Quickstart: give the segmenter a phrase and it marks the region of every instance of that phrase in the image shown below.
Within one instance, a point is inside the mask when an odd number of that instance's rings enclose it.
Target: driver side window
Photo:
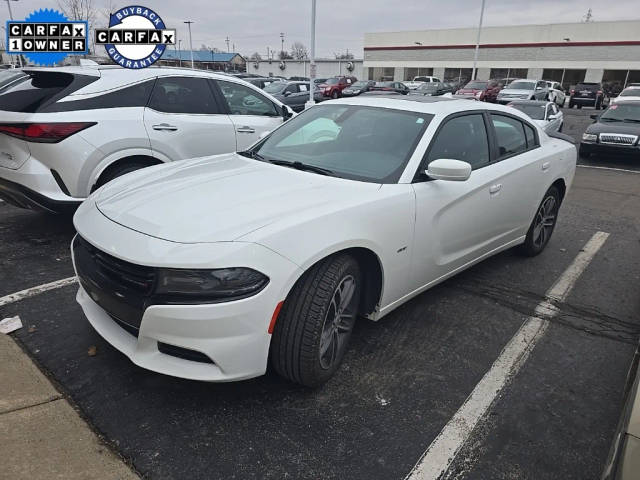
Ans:
[[[243,85],[231,82],[217,80],[216,82],[219,86],[229,109],[231,115],[277,116],[281,115],[271,101],[254,90]]]
[[[490,162],[488,139],[484,121],[482,114],[472,114],[452,118],[447,121],[437,133],[435,138],[432,142],[427,158],[426,164],[438,159],[454,159],[467,162],[475,169],[485,166]]]

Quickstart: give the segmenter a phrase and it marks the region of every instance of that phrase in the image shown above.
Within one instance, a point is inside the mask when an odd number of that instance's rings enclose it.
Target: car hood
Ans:
[[[499,92],[499,95],[505,96],[514,95],[529,95],[533,94],[534,90],[514,89],[504,89]]]
[[[346,205],[351,201],[360,201],[368,194],[379,190],[379,184],[353,181],[306,172],[249,159],[234,153],[215,156],[175,162],[138,171],[115,180],[101,189],[95,199],[97,208],[109,219],[130,229],[158,238],[180,243],[192,243],[232,241],[272,223],[290,220],[292,216],[308,213],[311,209],[334,208],[338,205]]]
[[[475,94],[482,91],[481,89],[468,89],[465,88],[457,90],[457,94]]]
[[[640,136],[640,123],[609,122],[601,122],[599,121],[588,126],[585,133],[597,134],[602,133],[623,134],[627,134]]]

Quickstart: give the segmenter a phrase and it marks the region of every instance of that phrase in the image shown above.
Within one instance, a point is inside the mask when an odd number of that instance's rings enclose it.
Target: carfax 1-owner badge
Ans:
[[[160,59],[165,50],[167,45],[175,45],[176,29],[167,29],[161,17],[151,9],[141,6],[129,6],[120,9],[111,15],[108,29],[95,29],[95,45],[104,45],[107,53],[113,61],[125,68],[138,69],[150,66]]]

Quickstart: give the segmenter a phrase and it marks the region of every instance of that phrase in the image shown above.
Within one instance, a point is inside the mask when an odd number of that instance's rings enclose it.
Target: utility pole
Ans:
[[[315,52],[315,34],[316,12],[316,0],[311,0],[311,15],[310,48],[310,85],[309,89],[310,93],[309,101],[305,103],[305,108],[309,108],[315,104],[314,98],[315,82],[316,75]]]
[[[284,38],[285,34],[281,32],[280,34],[281,42],[281,57],[283,56],[284,52]]]
[[[476,44],[475,48],[473,68],[472,73],[471,80],[474,80],[476,76],[476,71],[478,56],[480,39],[482,27],[484,10],[485,8],[485,0],[482,0],[480,16]]]
[[[12,10],[11,9],[10,2],[13,1],[17,2],[19,0],[5,0],[7,3],[9,14],[10,19],[13,20]],[[21,67],[23,66],[21,56],[21,54],[18,54],[18,58],[19,66]]]
[[[590,23],[592,20],[592,10],[593,9],[589,8],[586,14],[583,18],[584,18],[584,23]]]
[[[194,69],[194,65],[193,50],[192,41],[191,24],[195,22],[191,21],[184,21],[184,23],[188,25],[189,33],[190,52],[191,62],[191,68]]]
[[[229,54],[229,46],[230,40],[228,36],[227,36],[225,40],[227,47],[227,51]]]
[[[179,67],[181,67],[181,39],[179,39],[178,42],[178,49],[179,55],[178,53],[179,63]]]

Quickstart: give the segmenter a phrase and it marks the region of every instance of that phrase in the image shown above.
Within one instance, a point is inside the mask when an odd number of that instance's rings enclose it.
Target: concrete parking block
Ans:
[[[139,478],[119,458],[99,442],[97,437],[64,399],[59,399],[44,404],[7,413],[0,415],[0,438],[2,438],[2,467],[0,471],[0,478],[16,480],[25,479],[34,480],[71,479],[105,479],[122,480]]]
[[[0,396],[0,414],[10,411],[27,407],[49,401],[60,397],[60,395],[45,376],[41,373],[31,360],[20,348],[9,335],[0,335],[0,385],[2,385],[2,392]]]

